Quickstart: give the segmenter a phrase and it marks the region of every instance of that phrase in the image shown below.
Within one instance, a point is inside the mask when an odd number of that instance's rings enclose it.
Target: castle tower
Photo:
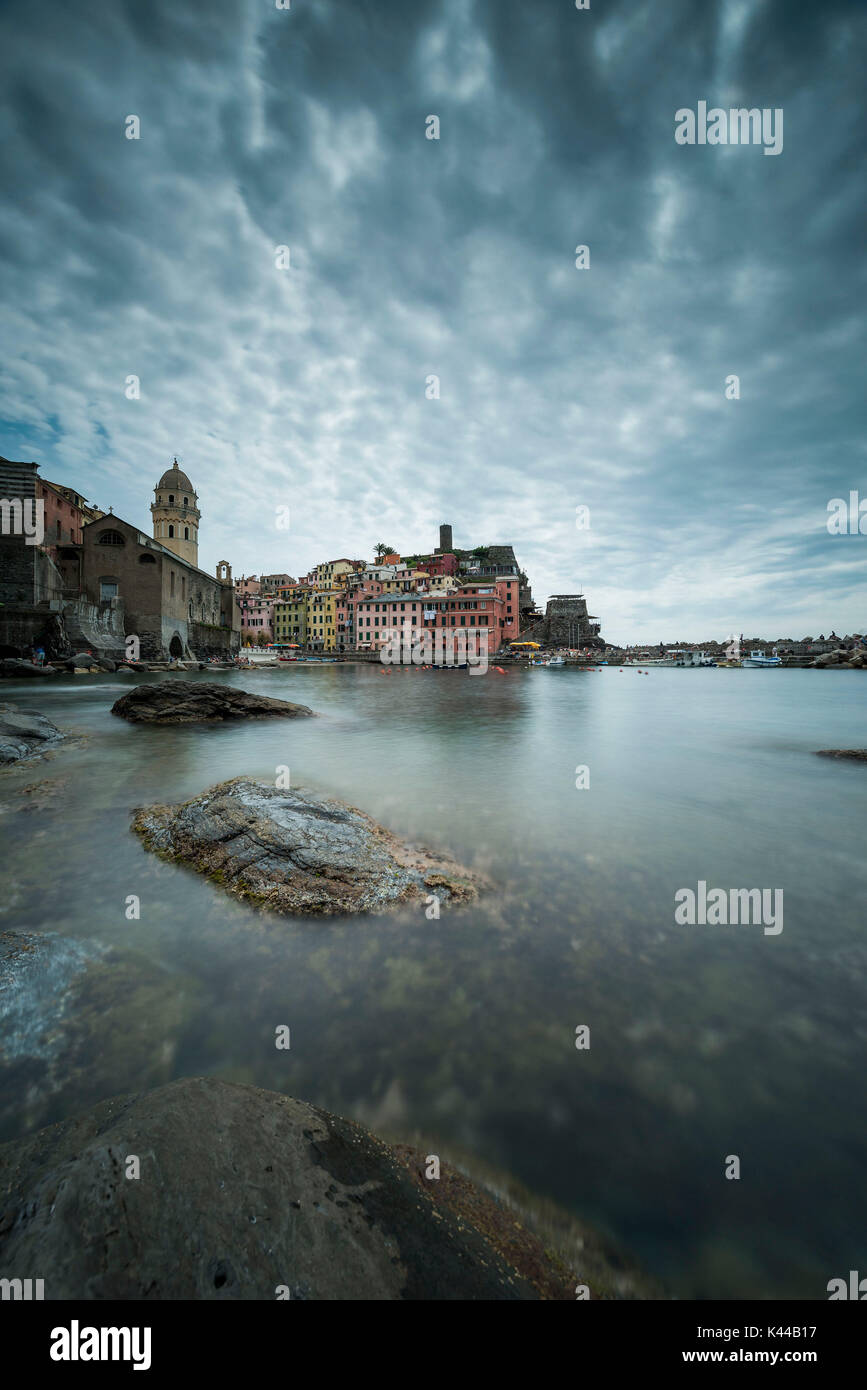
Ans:
[[[197,496],[188,477],[181,471],[175,457],[172,467],[164,473],[155,488],[155,501],[151,505],[154,539],[180,557],[198,568],[198,526],[201,514],[197,506]]]

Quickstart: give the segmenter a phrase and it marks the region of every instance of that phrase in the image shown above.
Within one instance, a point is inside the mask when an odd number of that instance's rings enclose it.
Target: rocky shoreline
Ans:
[[[403,1142],[387,1143],[356,1123],[274,1092],[209,1078],[173,1080],[174,1048],[187,981],[122,949],[57,933],[0,932],[0,1058],[10,1105],[0,1116],[5,1132],[32,1131],[0,1147],[0,1266],[46,1280],[46,1299],[550,1299],[664,1297],[656,1285],[572,1217],[532,1198],[504,1174],[482,1178],[469,1165]],[[357,808],[316,793],[234,778],[178,806],[150,806],[134,812],[133,829],[156,855],[195,869],[247,904],[286,916],[387,913],[409,903],[462,906],[492,886],[482,875],[402,839]],[[131,690],[112,711],[141,723],[174,724],[236,718],[310,717],[313,710],[214,685],[173,681]],[[28,732],[36,749],[65,736],[42,716],[12,711],[9,739]],[[114,1050],[134,1047],[129,1079],[142,1090],[109,1101]],[[97,1019],[105,1065],[91,1054]]]

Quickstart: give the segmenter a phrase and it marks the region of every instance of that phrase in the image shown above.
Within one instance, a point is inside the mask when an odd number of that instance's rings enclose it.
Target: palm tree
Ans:
[[[384,555],[394,553],[393,547],[384,543],[378,543],[374,548],[374,553],[377,559],[381,560]]]

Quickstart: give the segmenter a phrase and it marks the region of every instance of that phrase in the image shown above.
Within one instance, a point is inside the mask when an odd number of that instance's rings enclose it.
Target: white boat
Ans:
[[[688,668],[703,668],[716,666],[716,662],[710,654],[704,651],[682,650],[673,653],[676,666]]]
[[[777,655],[775,649],[773,655],[768,656],[760,650],[755,650],[750,653],[749,657],[744,657],[741,663],[742,667],[751,668],[779,667],[783,664],[781,658]]]

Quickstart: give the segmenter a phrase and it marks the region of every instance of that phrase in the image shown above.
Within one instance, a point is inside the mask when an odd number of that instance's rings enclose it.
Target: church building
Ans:
[[[240,616],[234,598],[231,567],[223,560],[213,577],[198,568],[198,531],[201,515],[195,490],[176,460],[156,484],[152,505],[153,537],[146,536],[138,527],[111,513],[82,526],[81,587],[90,603],[122,608],[126,636],[137,636],[142,660],[193,659],[234,655],[240,644]]]

